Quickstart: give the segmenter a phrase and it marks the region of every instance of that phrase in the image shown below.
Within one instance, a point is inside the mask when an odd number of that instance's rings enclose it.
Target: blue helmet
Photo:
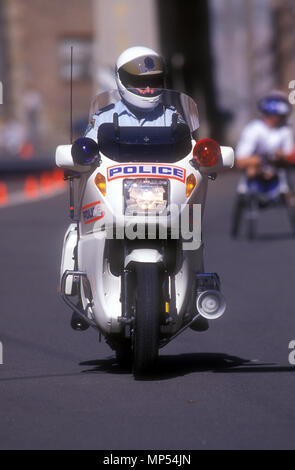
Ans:
[[[263,98],[259,101],[258,106],[259,110],[265,115],[275,115],[283,117],[287,117],[291,111],[291,106],[286,95],[283,93],[277,92],[273,92]]]

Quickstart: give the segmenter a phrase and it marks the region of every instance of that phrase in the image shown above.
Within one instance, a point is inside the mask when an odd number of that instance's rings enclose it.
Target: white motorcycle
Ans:
[[[61,290],[63,298],[83,324],[96,328],[115,352],[120,364],[132,364],[135,377],[153,369],[160,349],[189,327],[200,332],[208,329],[208,320],[218,319],[224,313],[226,305],[220,290],[220,282],[217,274],[204,272],[203,245],[201,241],[201,217],[204,210],[208,179],[215,179],[219,170],[234,165],[234,151],[229,147],[221,147],[210,138],[195,142],[192,136],[199,127],[197,104],[187,95],[168,90],[160,90],[162,109],[174,110],[171,124],[160,127],[122,127],[115,112],[113,122],[104,123],[99,128],[96,142],[86,137],[76,140],[73,145],[60,145],[56,151],[56,165],[70,172],[72,221],[65,235],[61,267]],[[117,91],[110,91],[97,96],[92,102],[90,115],[121,99]]]

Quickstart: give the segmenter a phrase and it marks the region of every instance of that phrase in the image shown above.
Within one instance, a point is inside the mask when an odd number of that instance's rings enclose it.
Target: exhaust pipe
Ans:
[[[204,273],[202,274],[197,274],[197,291],[196,306],[197,310],[201,316],[209,320],[219,319],[224,313],[226,309],[226,302],[224,297],[220,291],[220,281],[219,276],[215,273]]]
[[[197,312],[192,319],[173,335],[167,339],[160,341],[160,347],[164,346],[178,336],[189,327],[196,331],[204,331],[208,329],[208,323],[204,319],[201,323],[195,324],[200,320],[200,316],[208,320],[212,320],[220,318],[224,313],[226,309],[226,302],[224,297],[220,291],[220,281],[219,276],[215,273],[202,273],[196,274],[196,297],[193,295],[190,306],[192,310],[195,297],[196,299],[196,304]]]
[[[199,294],[197,298],[196,303],[197,310],[201,316],[209,320],[219,319],[224,313],[226,309],[226,302],[224,297],[219,290],[208,290]]]

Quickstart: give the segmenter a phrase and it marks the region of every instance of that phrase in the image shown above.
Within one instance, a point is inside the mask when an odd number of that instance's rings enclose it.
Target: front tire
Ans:
[[[135,268],[136,278],[136,310],[134,330],[134,355],[133,370],[135,377],[151,371],[155,365],[158,356],[159,344],[159,337],[160,321],[159,308],[160,302],[159,295],[160,291],[159,284],[159,275],[158,266],[154,264],[137,263]]]

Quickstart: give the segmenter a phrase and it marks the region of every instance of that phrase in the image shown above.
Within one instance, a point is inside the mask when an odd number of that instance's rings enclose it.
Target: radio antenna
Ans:
[[[70,139],[71,145],[73,142],[73,46],[71,46],[70,59]]]
[[[70,139],[71,145],[73,142],[73,46],[71,46],[70,51]],[[65,178],[69,180],[70,212],[70,217],[73,221],[74,219],[75,214],[74,199],[74,185],[73,178],[74,180],[73,172],[69,171],[65,173]]]

